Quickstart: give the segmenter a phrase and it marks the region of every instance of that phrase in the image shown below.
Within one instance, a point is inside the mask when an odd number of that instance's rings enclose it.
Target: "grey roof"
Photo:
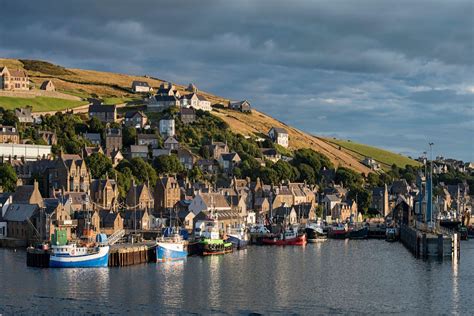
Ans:
[[[130,111],[125,113],[125,118],[132,118],[137,115],[144,117],[147,117],[146,114],[145,114],[141,111]]]
[[[261,153],[266,156],[276,156],[278,153],[276,149],[274,148],[260,148]]]
[[[95,104],[91,104],[89,107],[89,113],[94,112],[115,112],[116,110],[116,105],[109,105]]]
[[[104,210],[99,212],[100,220],[101,218],[102,227],[113,227],[116,219],[119,214],[117,213],[110,212],[108,211]]]
[[[130,152],[133,153],[148,153],[148,146],[144,145],[131,145],[130,148]]]
[[[178,101],[178,98],[176,96],[172,95],[155,95],[155,100],[158,102],[162,101],[166,102],[173,101]]]
[[[22,222],[30,218],[34,215],[35,211],[39,209],[39,206],[35,204],[22,204],[12,203],[8,208],[4,216],[4,221]]]
[[[145,212],[146,211],[144,211],[126,210],[124,213],[124,219],[127,220],[135,219],[136,218],[138,220],[142,218],[144,216]]]
[[[195,115],[195,111],[193,107],[187,108],[184,107],[180,109],[180,114],[183,115]]]
[[[99,141],[99,142],[101,141],[101,137],[100,133],[87,133],[83,134],[83,136],[84,138],[89,140],[92,141]]]
[[[0,206],[3,206],[8,199],[9,199],[11,195],[12,196],[13,193],[7,192],[3,192],[5,193],[0,193]]]
[[[13,202],[16,203],[23,203],[28,204],[31,197],[34,191],[34,186],[32,185],[23,185],[17,187],[15,192],[13,196]]]
[[[47,213],[50,214],[60,205],[60,200],[57,198],[45,198],[44,200],[43,198],[44,206],[45,208]]]
[[[332,202],[334,202],[341,201],[341,200],[337,195],[329,194],[325,196],[326,198]]]
[[[272,127],[272,128],[276,133],[287,134],[289,133],[286,130],[286,129],[279,127]]]
[[[222,160],[229,161],[235,160],[233,159],[235,158],[236,160],[240,160],[240,158],[238,154],[236,153],[225,153],[221,154],[221,156]]]
[[[149,84],[147,82],[141,81],[133,81],[132,84],[132,86],[138,86],[149,87]]]
[[[137,139],[158,139],[157,135],[155,134],[137,134]]]
[[[167,144],[173,143],[174,144],[178,144],[179,142],[173,137],[171,136],[167,138],[164,143]]]

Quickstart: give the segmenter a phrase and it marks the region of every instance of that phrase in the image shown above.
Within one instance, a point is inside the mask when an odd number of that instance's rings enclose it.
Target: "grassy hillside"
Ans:
[[[32,106],[34,112],[59,111],[77,107],[83,105],[88,104],[88,101],[78,101],[61,99],[57,98],[43,97],[26,98],[8,97],[0,96],[0,107],[3,107],[5,109],[14,109],[20,107],[28,106]]]
[[[345,151],[355,155],[362,159],[365,157],[372,157],[380,163],[384,169],[389,169],[394,163],[399,167],[404,167],[407,165],[411,165],[416,166],[420,164],[418,162],[407,157],[382,149],[367,145],[356,143],[349,140],[325,139],[327,141],[341,147]]]
[[[134,80],[147,81],[155,90],[164,80],[144,75],[136,76],[91,70],[75,69],[69,69],[46,62],[30,60],[0,59],[0,66],[5,65],[12,69],[27,69],[31,80],[37,88],[45,80],[52,80],[58,91],[83,98],[92,97],[103,98],[106,104],[119,103],[129,103],[140,106],[141,96],[130,92],[131,85]],[[289,126],[255,109],[250,115],[226,109],[219,109],[212,112],[216,115],[226,121],[235,132],[245,135],[266,135],[271,126],[282,127],[288,130],[290,137],[290,149],[310,148],[325,155],[337,166],[344,166],[363,173],[368,174],[371,170],[359,162],[364,156],[370,156],[388,166],[395,162],[397,165],[414,164],[415,162],[405,157],[369,146],[361,145],[357,147],[346,145],[335,141],[317,137],[303,132],[293,127]],[[3,101],[0,97],[0,103],[9,108],[25,105],[32,105],[35,111],[54,111],[81,105],[78,101],[38,98],[32,99],[7,98]],[[227,104],[228,99],[205,92],[199,91],[214,104]],[[184,91],[185,86],[176,84],[177,90]]]

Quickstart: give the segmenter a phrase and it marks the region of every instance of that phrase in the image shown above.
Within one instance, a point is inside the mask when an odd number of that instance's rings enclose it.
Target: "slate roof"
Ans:
[[[279,127],[272,127],[272,128],[276,133],[283,134],[288,134],[288,131],[287,133],[286,129]]]
[[[130,152],[133,153],[148,153],[148,146],[144,145],[131,145],[130,148]]]
[[[93,112],[94,113],[101,112],[105,112],[109,113],[117,111],[116,110],[116,105],[109,105],[95,104],[91,104],[89,107],[89,113]]]
[[[101,226],[104,227],[114,227],[114,223],[118,215],[119,216],[120,216],[119,213],[110,212],[105,210],[103,210],[99,212],[99,214],[101,221]]]
[[[40,89],[45,90],[50,82],[51,84],[52,82],[51,80],[47,80],[45,81],[41,84]]]
[[[195,111],[193,107],[187,108],[184,107],[180,109],[180,114],[183,115],[195,115]]]
[[[274,148],[260,148],[261,153],[265,156],[276,156],[278,153],[276,149]]]
[[[171,136],[167,138],[164,143],[167,144],[179,144],[179,142],[173,137]]]
[[[178,98],[176,96],[172,95],[155,95],[155,100],[158,102],[163,102],[178,101]]]
[[[125,113],[125,118],[132,118],[136,116],[137,115],[138,115],[142,117],[147,117],[146,114],[145,114],[141,111],[130,111]]]
[[[98,133],[87,133],[83,134],[83,136],[84,138],[90,140],[92,142],[100,142],[101,140],[101,135]]]
[[[16,203],[21,203],[28,204],[31,197],[34,191],[34,186],[32,185],[23,185],[17,187],[15,192],[13,195],[13,202]]]
[[[139,86],[146,87],[150,87],[148,83],[144,81],[133,81],[132,84],[132,86]]]
[[[222,194],[216,193],[200,193],[200,195],[207,206],[210,208],[214,207],[219,208],[230,208],[230,206],[226,199]]]
[[[22,204],[12,203],[8,208],[4,216],[4,221],[22,222],[32,217],[37,210],[39,210],[39,206],[35,204]]]
[[[329,194],[324,197],[327,198],[329,201],[334,202],[340,202],[341,200],[341,198],[336,195],[332,194]]]
[[[123,215],[125,220],[132,220],[136,218],[138,220],[142,218],[144,216],[145,212],[146,211],[144,211],[126,210]]]
[[[240,161],[240,158],[238,154],[236,153],[224,153],[222,154],[221,155],[221,159],[225,161],[233,161],[235,159],[236,161]]]
[[[0,207],[3,206],[13,193],[7,192],[2,192],[4,193],[0,193]]]

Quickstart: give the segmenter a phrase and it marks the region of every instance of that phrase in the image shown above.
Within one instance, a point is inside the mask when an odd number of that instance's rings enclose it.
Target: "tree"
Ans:
[[[353,200],[357,202],[358,210],[363,213],[366,214],[372,202],[372,192],[365,189],[361,187],[351,187],[349,192],[348,194],[348,198]]]
[[[317,178],[316,180],[316,175],[315,171],[312,167],[307,164],[303,163],[302,163],[297,167],[299,171],[299,181],[303,182],[305,181],[309,184],[316,184]]]
[[[12,110],[4,110],[2,107],[1,110],[1,125],[17,126],[17,125],[19,122],[18,118],[16,116],[15,112]]]
[[[176,174],[181,172],[185,169],[181,163],[176,155],[163,155],[155,158],[153,162],[153,164],[158,174],[167,174],[172,173]]]
[[[135,177],[139,183],[144,183],[148,181],[149,181],[150,185],[154,186],[158,178],[156,172],[150,164],[142,159],[143,158],[136,157],[131,160],[129,164],[131,167],[132,173]]]
[[[336,172],[335,177],[335,182],[339,184],[343,184],[346,187],[354,187],[361,186],[363,182],[363,179],[361,175],[350,169],[345,168],[343,167],[339,167]]]
[[[5,192],[14,192],[16,188],[17,177],[16,174],[15,170],[11,164],[6,163],[2,163],[1,165],[0,163],[0,185]]]
[[[89,132],[92,133],[99,133],[101,134],[104,130],[104,124],[96,117],[92,117],[89,121],[88,123],[89,127]]]
[[[1,164],[0,165],[0,187],[6,192],[14,192],[16,188],[17,178],[16,172],[11,164],[3,163]]]
[[[284,180],[288,180],[292,181],[296,179],[296,171],[294,167],[287,162],[282,160],[278,160],[272,167],[272,168],[276,173],[277,174],[280,181]]]
[[[92,178],[95,179],[99,179],[103,177],[106,173],[112,173],[113,169],[112,161],[102,153],[93,153],[93,154],[89,156],[85,159],[88,167],[91,173]]]
[[[127,147],[135,144],[137,136],[137,132],[135,128],[133,127],[127,127],[123,129],[123,143],[124,147]]]

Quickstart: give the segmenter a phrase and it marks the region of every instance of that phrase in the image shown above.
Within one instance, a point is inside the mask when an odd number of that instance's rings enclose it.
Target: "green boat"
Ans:
[[[215,255],[219,255],[233,252],[233,245],[231,242],[227,242],[220,237],[217,221],[211,220],[203,220],[196,223],[194,233],[199,245],[198,254],[204,256]]]

